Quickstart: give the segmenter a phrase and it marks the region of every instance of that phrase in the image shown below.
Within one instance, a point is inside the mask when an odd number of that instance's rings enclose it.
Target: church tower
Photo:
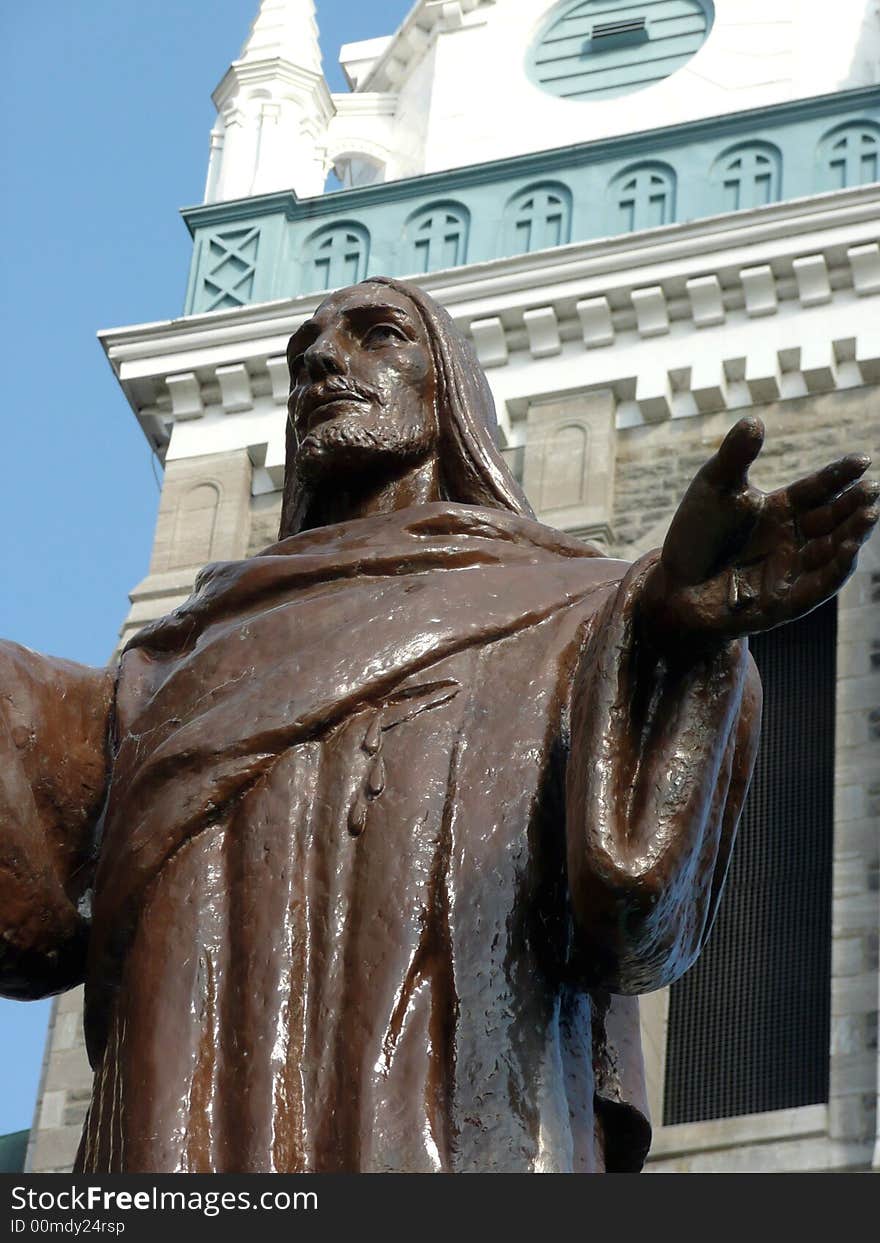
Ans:
[[[323,75],[314,0],[263,0],[238,59],[233,62],[212,95],[218,116],[212,134],[205,198],[206,202],[235,200],[279,190],[293,190],[301,199],[321,194],[325,183],[324,158],[327,129],[334,107]]]
[[[182,213],[194,243],[183,317],[107,331],[100,338],[126,399],[165,472],[151,565],[133,592],[121,639],[183,602],[204,562],[249,556],[277,536],[284,462],[287,339],[330,290],[379,273],[414,280],[443,304],[477,351],[496,399],[503,452],[543,520],[629,561],[661,543],[685,485],[741,414],[753,409],[767,424],[768,446],[752,474],[769,491],[851,449],[880,454],[880,5],[877,0],[837,0],[833,7],[774,0],[416,0],[396,30],[342,47],[339,59],[351,89],[331,93],[322,73],[314,0],[261,0],[243,50],[217,86],[205,200]],[[875,536],[838,601],[753,645],[765,682],[765,730],[759,767],[718,922],[700,964],[672,988],[642,999],[643,1039],[656,1135],[649,1170],[861,1170],[880,1164],[877,1057],[880,797],[880,546]],[[90,1088],[76,994],[56,1003],[28,1161],[34,1170],[64,1170],[72,1162]]]

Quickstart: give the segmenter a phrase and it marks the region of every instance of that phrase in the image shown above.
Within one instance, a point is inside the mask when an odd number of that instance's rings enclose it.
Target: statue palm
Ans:
[[[760,420],[752,416],[738,421],[715,454],[696,474],[675,514],[659,560],[646,583],[645,605],[661,633],[682,642],[694,637],[730,639],[771,629],[808,613],[837,592],[854,570],[858,551],[877,521],[880,484],[861,479],[871,462],[865,454],[849,455],[777,491],[765,494],[750,484],[747,473],[763,446],[764,429]]]

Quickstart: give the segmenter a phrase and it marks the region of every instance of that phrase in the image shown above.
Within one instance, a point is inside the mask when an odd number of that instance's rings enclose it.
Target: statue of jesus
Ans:
[[[85,1027],[95,1086],[76,1166],[84,1172],[592,1172],[640,1169],[650,1144],[637,1025],[637,994],[667,986],[692,964],[710,933],[755,755],[762,696],[746,637],[805,614],[841,588],[877,515],[878,488],[862,479],[868,459],[853,455],[769,495],[747,480],[764,433],[756,418],[741,419],[688,487],[662,549],[628,566],[537,522],[494,444],[494,406],[482,373],[445,312],[417,288],[378,278],[329,296],[291,338],[288,458],[279,541],[252,559],[207,566],[187,603],[137,634],[114,669],[94,670],[0,643],[0,987],[10,997],[42,997],[85,982]]]

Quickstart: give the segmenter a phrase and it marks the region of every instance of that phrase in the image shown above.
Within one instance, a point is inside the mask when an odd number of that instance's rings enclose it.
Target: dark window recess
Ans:
[[[764,716],[760,751],[718,917],[706,949],[694,967],[671,988],[663,1117],[664,1125],[708,1120],[827,1102],[829,1073],[830,997],[836,614],[833,600],[797,622],[750,641],[764,686]]]

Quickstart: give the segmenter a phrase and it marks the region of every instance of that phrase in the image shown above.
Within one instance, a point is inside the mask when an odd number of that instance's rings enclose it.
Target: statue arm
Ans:
[[[587,985],[625,994],[646,992],[668,985],[693,963],[708,936],[722,889],[739,816],[747,792],[757,747],[761,710],[761,682],[744,640],[697,645],[670,658],[652,642],[639,607],[645,581],[657,558],[656,552],[636,564],[591,624],[575,677],[567,790],[569,887],[581,963]]]
[[[12,643],[0,642],[0,994],[28,1000],[73,987],[83,978],[88,923],[78,906],[92,880],[92,829],[101,808],[108,775],[108,732],[114,685],[113,673],[45,657]]]

